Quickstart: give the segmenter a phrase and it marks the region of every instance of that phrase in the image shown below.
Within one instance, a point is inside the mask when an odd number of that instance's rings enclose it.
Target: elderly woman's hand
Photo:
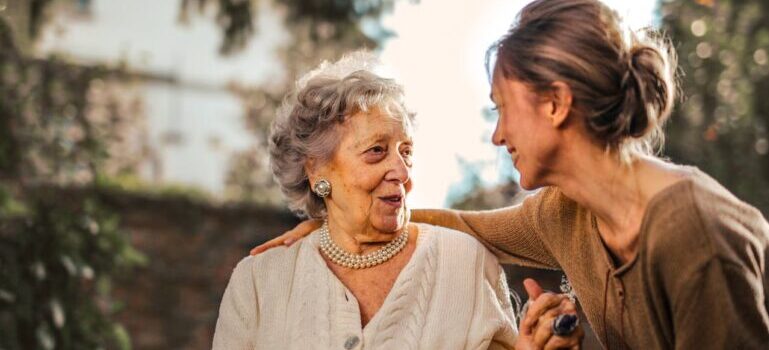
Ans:
[[[322,223],[322,220],[313,219],[311,220],[305,220],[292,229],[286,232],[281,235],[253,248],[250,252],[250,255],[257,255],[269,249],[283,245],[288,246],[294,242],[308,235],[315,230],[321,227]]]
[[[570,334],[561,336],[553,334],[553,324],[559,315],[577,315],[576,306],[567,295],[544,292],[537,282],[531,279],[526,279],[524,284],[529,296],[529,303],[525,314],[520,324],[519,335],[515,344],[515,349],[519,350],[540,349],[579,349],[584,335],[583,329],[578,325]]]

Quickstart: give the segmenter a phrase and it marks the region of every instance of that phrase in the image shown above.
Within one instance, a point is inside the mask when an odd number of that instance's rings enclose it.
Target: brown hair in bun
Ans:
[[[507,78],[522,81],[540,92],[547,92],[555,81],[562,81],[570,86],[573,96],[573,108],[584,120],[586,128],[592,135],[612,149],[618,150],[625,160],[635,155],[655,153],[662,144],[663,135],[661,129],[670,114],[676,94],[676,57],[665,37],[649,29],[636,33],[629,32],[621,27],[621,20],[615,12],[597,0],[537,0],[526,6],[520,13],[516,24],[488,51],[487,58],[496,53],[496,68]]]

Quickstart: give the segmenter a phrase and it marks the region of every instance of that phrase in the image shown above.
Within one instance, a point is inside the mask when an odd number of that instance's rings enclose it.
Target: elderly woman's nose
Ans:
[[[386,175],[386,180],[397,181],[401,183],[407,183],[410,178],[410,167],[407,162],[401,155],[392,157],[389,163],[389,167],[388,171]]]

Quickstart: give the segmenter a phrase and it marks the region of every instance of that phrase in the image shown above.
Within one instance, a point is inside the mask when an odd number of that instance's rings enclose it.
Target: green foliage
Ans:
[[[95,196],[65,202],[54,196],[26,194],[24,214],[19,215],[18,203],[8,195],[8,191],[1,190],[0,218],[3,233],[0,238],[0,328],[8,331],[0,340],[0,349],[93,349],[107,346],[125,348],[126,338],[121,327],[110,322],[109,316],[119,310],[118,304],[110,299],[109,282],[112,276],[126,272],[129,267],[146,262],[141,254],[132,249],[119,229],[118,217],[105,208]]]
[[[149,183],[134,174],[125,174],[118,176],[110,176],[100,175],[96,180],[96,184],[99,189],[106,190],[112,190],[118,192],[142,194],[146,195],[169,198],[177,198],[204,203],[212,200],[210,194],[196,187],[187,185],[177,184],[159,184]]]
[[[335,41],[345,40],[345,36],[351,32],[358,31],[358,27],[361,22],[368,19],[378,19],[383,12],[391,10],[396,0],[336,0],[332,1],[324,0],[278,0],[274,2],[287,12],[287,24],[293,27],[305,24],[316,29],[309,32],[312,41],[330,40]],[[215,5],[217,12],[216,19],[222,31],[223,37],[220,51],[225,54],[231,54],[243,48],[253,36],[255,32],[255,20],[258,1],[226,0],[182,0],[182,9],[181,16],[182,21],[186,20],[191,9],[195,9],[199,12],[204,12],[209,5]],[[372,38],[379,41],[392,34],[380,27],[378,31],[381,37]],[[378,21],[370,21],[371,25],[378,25]]]
[[[769,215],[769,57],[769,2],[761,0],[729,1],[700,0],[696,1],[675,0],[661,2],[663,29],[670,35],[677,50],[683,76],[681,81],[684,101],[675,111],[667,130],[666,154],[676,162],[693,164],[710,174],[740,198],[758,207],[765,216]]]
[[[0,18],[0,36],[4,41],[0,45],[11,48],[0,51],[0,124],[2,128],[0,142],[0,168],[5,178],[21,179],[26,182],[35,182],[46,179],[62,183],[78,178],[89,180],[88,174],[93,172],[105,155],[95,124],[86,117],[89,87],[92,81],[106,74],[106,70],[99,67],[85,67],[70,65],[58,59],[40,60],[27,58],[15,49],[8,27],[4,19]]]
[[[0,17],[0,94],[0,331],[0,349],[60,349],[131,348],[123,328],[111,321],[111,315],[119,310],[119,304],[110,298],[110,279],[117,274],[124,274],[130,267],[144,262],[142,255],[131,248],[125,236],[119,231],[119,219],[94,194],[68,198],[55,188],[68,185],[91,186],[106,155],[102,130],[110,125],[87,118],[88,96],[92,83],[109,72],[103,68],[74,66],[57,59],[39,60],[25,57],[17,50],[5,18]]]

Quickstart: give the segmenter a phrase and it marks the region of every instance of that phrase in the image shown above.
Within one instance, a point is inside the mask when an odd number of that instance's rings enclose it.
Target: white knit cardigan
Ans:
[[[505,276],[495,257],[471,236],[447,229],[419,223],[419,235],[416,248],[410,260],[399,275],[380,309],[362,330],[359,307],[356,299],[327,267],[319,251],[319,235],[317,231],[290,247],[275,248],[255,257],[246,257],[235,268],[221,302],[212,349],[485,349],[512,348],[517,335]]]

